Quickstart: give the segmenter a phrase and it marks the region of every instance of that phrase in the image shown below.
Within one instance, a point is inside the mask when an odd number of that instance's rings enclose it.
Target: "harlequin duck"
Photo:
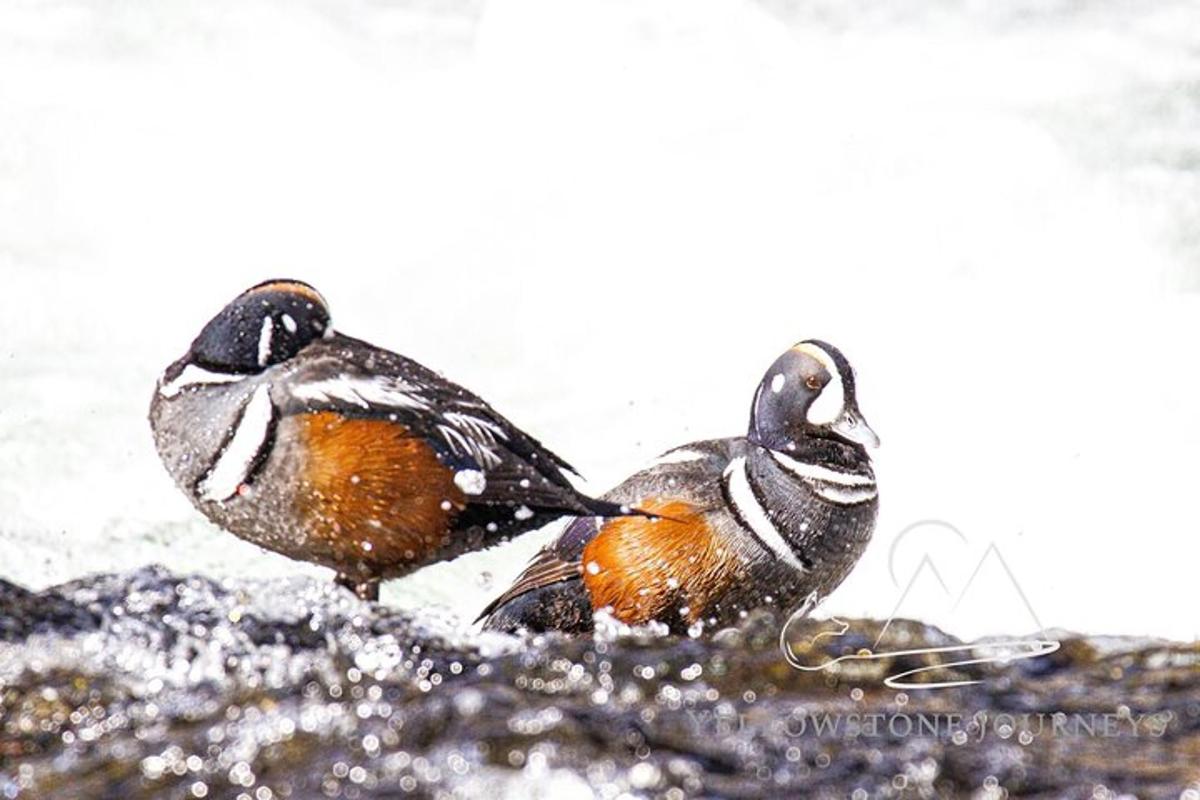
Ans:
[[[616,515],[626,512],[618,504],[595,500],[575,490],[564,473],[574,469],[470,392],[409,359],[334,331],[326,302],[313,287],[296,280],[274,280],[257,285],[236,298],[205,326],[183,357],[167,368],[157,384],[149,415],[158,452],[171,476],[195,506],[214,523],[261,547],[335,569],[340,582],[368,600],[377,597],[379,580],[400,576],[428,564],[491,545],[565,515]]]
[[[827,343],[809,339],[787,351],[770,366],[754,396],[747,436],[696,442],[670,451],[602,497],[614,503],[634,504],[658,518],[578,519],[556,541],[539,552],[514,584],[479,615],[488,629],[581,632],[592,628],[594,611],[605,609],[627,625],[659,621],[675,632],[728,626],[750,609],[772,604],[790,611],[814,593],[822,597],[840,584],[860,557],[873,531],[877,510],[876,482],[866,448],[878,446],[878,439],[857,408],[853,371],[841,352]]]

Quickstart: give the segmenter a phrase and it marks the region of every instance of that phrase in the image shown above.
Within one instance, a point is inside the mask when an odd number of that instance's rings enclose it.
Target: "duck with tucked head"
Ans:
[[[842,353],[824,341],[807,340],[788,350],[771,365],[754,395],[748,432],[742,437],[696,442],[671,450],[603,496],[608,502],[638,506],[658,518],[576,519],[556,541],[538,553],[514,584],[483,611],[487,629],[578,632],[592,629],[594,613],[602,609],[626,624],[663,623],[676,632],[728,626],[754,608],[771,605],[789,612],[814,593],[821,598],[839,585],[857,562],[873,532],[878,505],[877,487],[867,448],[878,446],[878,439],[858,409],[853,371]]]
[[[339,581],[369,600],[377,597],[379,581],[526,533],[564,515],[620,515],[628,510],[575,491],[565,473],[574,469],[470,392],[405,357],[334,331],[326,301],[312,286],[295,280],[272,280],[246,290],[206,324],[182,358],[169,366],[160,378],[149,411],[157,451],[170,474],[197,509],[217,525],[263,548],[335,569]]]

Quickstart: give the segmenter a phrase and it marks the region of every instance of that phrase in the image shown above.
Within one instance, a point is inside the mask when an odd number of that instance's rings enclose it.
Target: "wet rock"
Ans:
[[[96,627],[96,617],[68,600],[52,592],[36,594],[0,578],[0,641],[19,641],[38,631],[44,631],[48,633],[78,631]]]
[[[1064,637],[1058,651],[1018,662],[951,665],[962,656],[944,652],[844,661],[828,668],[801,671],[783,655],[779,632],[803,665],[871,650],[884,626],[871,620],[853,621],[843,637],[821,637],[830,621],[806,620],[785,626],[771,615],[754,615],[738,628],[701,640],[619,630],[582,638],[469,635],[375,605],[316,580],[220,582],[151,567],[133,573],[89,578],[37,593],[0,585],[0,797],[175,798],[222,797],[616,797],[1003,797],[1200,797],[1200,645]],[[899,619],[886,632],[909,649],[952,648],[962,644],[935,628]],[[888,676],[929,667],[915,682],[976,681],[951,688],[887,688]]]

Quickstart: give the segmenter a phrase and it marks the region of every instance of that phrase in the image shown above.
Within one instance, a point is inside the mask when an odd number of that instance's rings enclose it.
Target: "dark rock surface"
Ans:
[[[844,662],[826,671],[795,670],[780,653],[778,621],[765,614],[709,639],[665,637],[643,632],[524,641],[499,635],[461,636],[385,608],[361,603],[343,591],[310,579],[228,583],[147,568],[130,574],[89,578],[35,594],[0,581],[0,797],[99,798],[683,797],[1136,797],[1200,799],[1200,644],[1066,638],[1053,654],[1007,664],[960,666],[919,675],[916,680],[977,679],[971,686],[902,692],[884,686],[883,678],[950,656],[926,655]],[[954,643],[941,631],[901,620],[893,629],[912,645]],[[850,637],[803,648],[806,659],[841,655]],[[787,630],[797,642],[827,623],[806,621]],[[865,642],[880,623],[858,621]]]

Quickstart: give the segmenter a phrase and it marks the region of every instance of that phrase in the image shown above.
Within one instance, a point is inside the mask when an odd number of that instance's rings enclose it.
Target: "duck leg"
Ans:
[[[381,579],[377,577],[367,578],[352,577],[343,573],[339,573],[336,580],[337,584],[352,591],[356,596],[365,601],[372,602],[378,602]]]

